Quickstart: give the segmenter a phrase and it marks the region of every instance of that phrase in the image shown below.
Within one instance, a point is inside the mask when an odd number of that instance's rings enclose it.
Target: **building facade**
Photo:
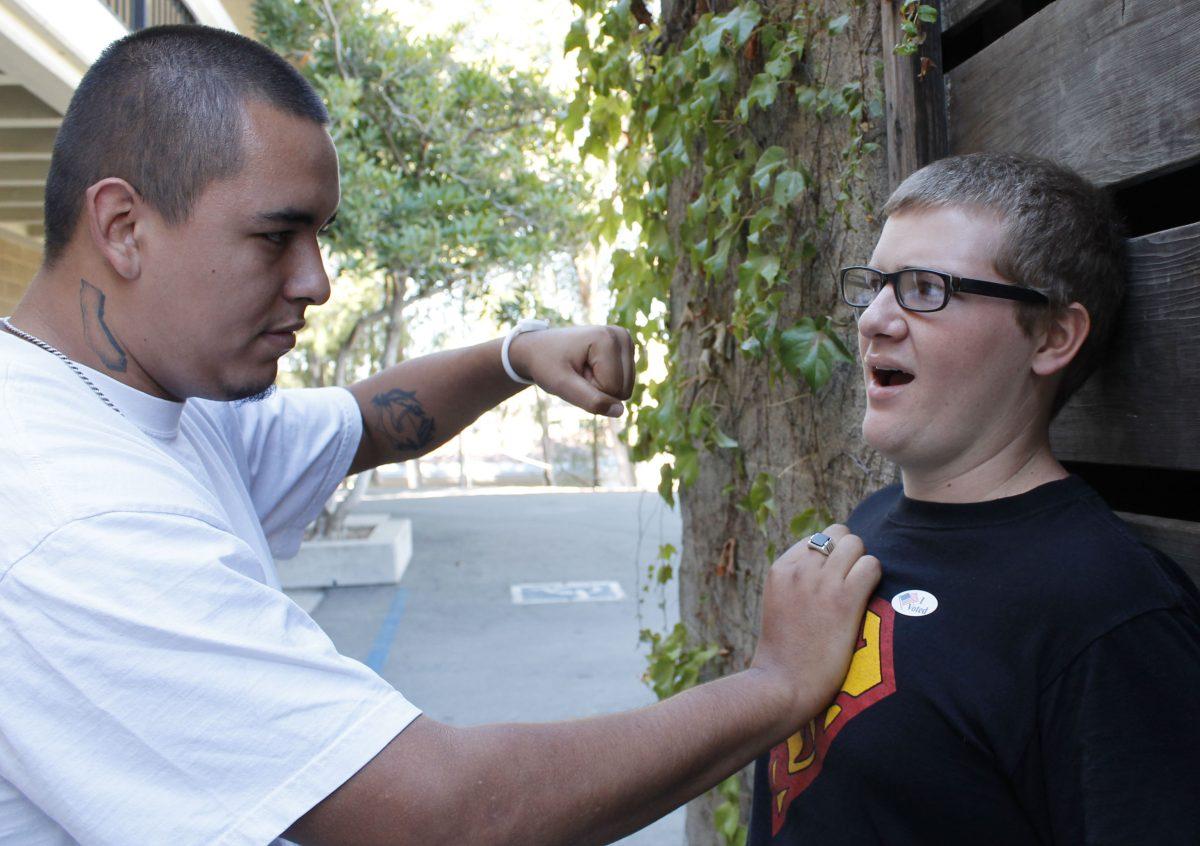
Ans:
[[[71,96],[88,67],[108,44],[134,30],[166,23],[199,23],[247,33],[252,31],[251,0],[0,0],[0,315],[10,314],[40,264],[42,227],[42,199],[53,141]]]

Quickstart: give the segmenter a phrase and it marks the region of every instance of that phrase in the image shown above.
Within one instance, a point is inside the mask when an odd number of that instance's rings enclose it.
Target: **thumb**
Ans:
[[[624,411],[624,405],[620,400],[598,389],[584,377],[576,373],[572,373],[559,384],[548,390],[570,403],[588,412],[618,418]]]

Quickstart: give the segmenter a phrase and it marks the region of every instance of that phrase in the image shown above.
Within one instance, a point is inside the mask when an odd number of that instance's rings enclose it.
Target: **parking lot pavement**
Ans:
[[[343,653],[370,664],[433,719],[461,725],[508,721],[546,721],[608,713],[651,703],[655,697],[640,681],[645,662],[636,638],[641,625],[662,628],[663,616],[653,600],[644,601],[640,623],[636,597],[646,582],[646,568],[662,543],[679,544],[680,522],[654,492],[486,492],[430,497],[403,495],[369,498],[357,511],[390,513],[413,520],[413,558],[399,586],[329,589],[313,615]],[[593,580],[618,582],[626,597],[618,601],[517,605],[511,598],[513,584]],[[679,846],[684,842],[682,809],[620,842],[626,846]],[[673,596],[666,613],[672,625],[678,617]]]

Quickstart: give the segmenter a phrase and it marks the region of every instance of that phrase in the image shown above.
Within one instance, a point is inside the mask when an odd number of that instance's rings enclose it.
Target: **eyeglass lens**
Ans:
[[[945,280],[936,274],[918,270],[903,270],[893,276],[897,300],[902,307],[913,310],[936,310],[942,307],[945,300]],[[882,274],[870,270],[850,269],[843,276],[844,297],[849,304],[856,307],[868,307],[884,286],[885,280]]]

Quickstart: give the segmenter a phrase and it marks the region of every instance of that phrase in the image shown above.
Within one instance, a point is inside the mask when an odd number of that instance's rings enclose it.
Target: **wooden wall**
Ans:
[[[916,167],[944,154],[989,150],[1031,153],[1061,161],[1112,192],[1131,232],[1128,299],[1109,360],[1066,406],[1051,431],[1056,454],[1096,487],[1139,534],[1174,557],[1200,583],[1200,195],[1191,190],[1200,186],[1200,0],[942,0],[940,22],[922,48],[926,72],[921,79],[919,59],[894,58],[885,66],[890,140],[894,183]],[[886,41],[888,22],[900,0],[883,0]]]
[[[0,316],[7,316],[11,313],[37,271],[41,261],[40,242],[0,229]]]

